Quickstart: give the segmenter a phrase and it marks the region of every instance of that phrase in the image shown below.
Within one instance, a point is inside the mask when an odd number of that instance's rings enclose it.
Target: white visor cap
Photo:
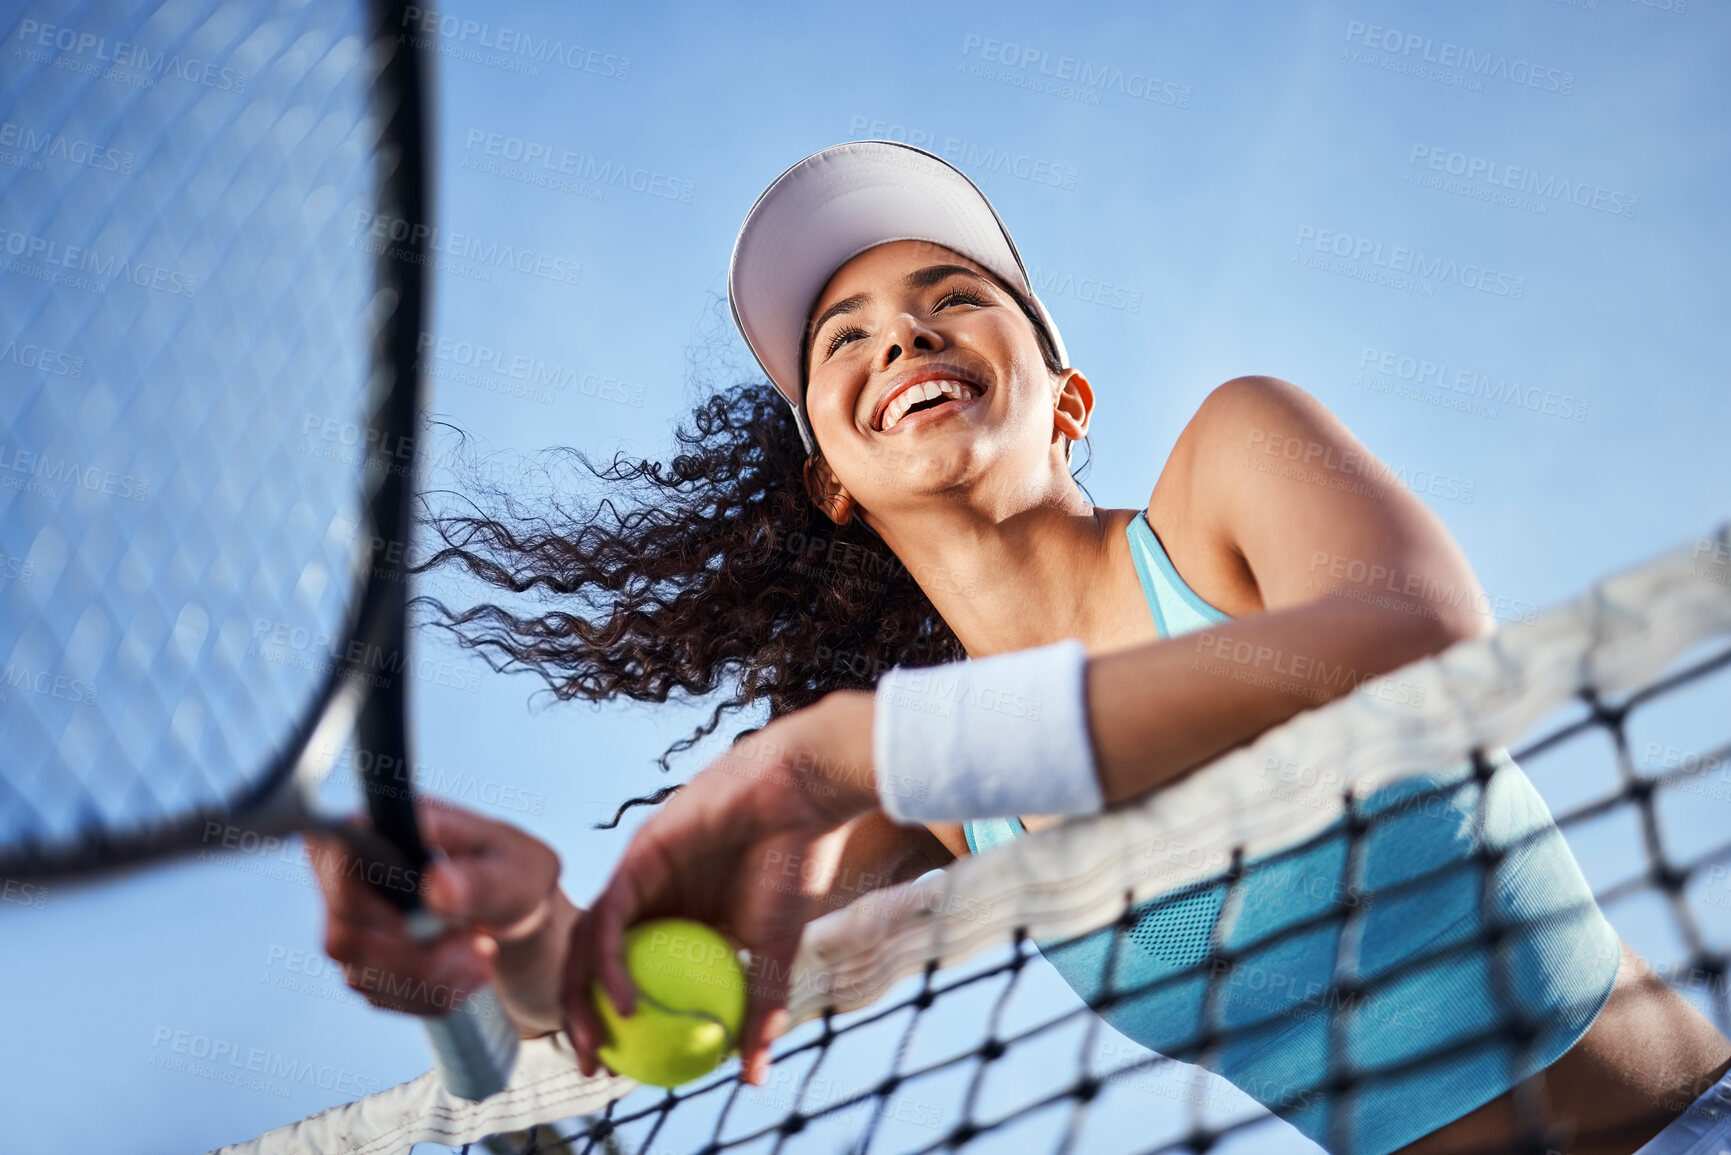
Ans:
[[[880,244],[907,239],[935,243],[964,255],[994,274],[1027,302],[1044,325],[1062,367],[1069,367],[1068,355],[1055,323],[1035,294],[1011,235],[982,191],[958,169],[925,150],[892,140],[846,142],[817,152],[785,171],[764,191],[748,213],[735,244],[728,277],[729,301],[735,322],[762,369],[792,407],[807,454],[815,452],[815,441],[803,407],[802,343],[809,314],[830,277],[851,258]]]

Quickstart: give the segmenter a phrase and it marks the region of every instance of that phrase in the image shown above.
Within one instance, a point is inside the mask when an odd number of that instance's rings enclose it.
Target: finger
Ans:
[[[538,928],[549,913],[551,901],[557,892],[560,868],[558,856],[543,843],[523,831],[511,830],[483,849],[463,850],[436,860],[429,868],[424,900],[430,909],[448,919],[467,920],[486,927],[507,940],[523,937]]]
[[[729,852],[781,828],[764,812],[773,800],[762,797],[764,772],[759,768],[739,765],[742,756],[730,752],[697,775],[635,833],[619,860],[605,890],[616,896],[624,926],[650,913],[669,913],[659,909],[661,901],[721,852]]]
[[[566,1030],[577,1058],[580,1072],[586,1077],[595,1075],[599,1069],[598,1048],[607,1038],[605,1027],[593,1005],[591,991],[593,974],[594,922],[588,917],[591,912],[581,913],[572,928],[561,990],[561,1006]]]
[[[428,872],[427,906],[443,916],[477,921],[511,939],[534,928],[515,925],[545,915],[547,902],[557,889],[561,865],[556,853],[543,842],[519,828],[466,811],[435,799],[424,799],[420,814],[425,839],[441,856]]]
[[[381,930],[388,930],[402,925],[401,911],[364,881],[364,860],[355,855],[341,839],[325,836],[307,835],[305,839],[309,863],[324,897],[330,917],[365,924]]]
[[[416,820],[425,844],[451,854],[484,852],[504,835],[517,832],[516,827],[459,806],[447,800],[429,795],[417,795],[415,802]]]
[[[716,851],[737,844],[744,831],[758,822],[740,813],[742,778],[705,771],[637,831],[599,898],[576,922],[561,996],[582,1071],[591,1075],[596,1068],[595,1054],[605,1028],[588,1006],[591,986],[597,979],[621,1015],[635,1011],[635,988],[625,966],[623,943],[626,929],[645,914],[680,914],[702,918],[703,912],[677,910],[682,877],[689,878],[712,866]]]
[[[456,936],[430,945],[403,942],[402,938],[360,928],[338,926],[327,937],[336,954],[341,956],[345,982],[377,1005],[421,1014],[447,1009],[487,981],[488,969],[485,957],[472,942]]]
[[[712,807],[704,801],[704,792],[689,785],[667,808],[650,819],[634,836],[590,912],[594,922],[594,964],[604,986],[623,1013],[629,1013],[635,1002],[635,987],[626,971],[623,944],[626,930],[646,917],[681,916],[713,921],[715,910],[694,908],[689,901],[693,888],[689,882],[717,869],[717,852],[738,842],[737,825],[726,821],[726,801]]]
[[[751,976],[747,1014],[740,1041],[740,1051],[745,1081],[761,1087],[767,1080],[770,1063],[770,1044],[787,1029],[788,1017],[785,1007],[788,995],[788,982],[800,935],[796,932],[752,949]]]
[[[427,943],[417,943],[403,936],[338,921],[327,930],[326,950],[343,964],[345,982],[377,1007],[421,1015],[445,1014],[459,1006],[490,979],[489,957],[475,935],[450,934]]]
[[[746,1020],[741,1030],[740,1047],[743,1075],[749,1083],[762,1086],[768,1077],[770,1044],[788,1028],[786,1008],[794,961],[805,925],[814,910],[814,898],[803,893],[788,894],[781,888],[763,888],[760,879],[739,878],[738,910],[742,938],[751,952],[749,996]],[[790,861],[816,860],[812,841],[786,836],[763,843],[765,847],[780,845]]]
[[[308,865],[322,889],[329,892],[341,881],[340,859],[344,852],[344,842],[334,835],[307,833],[303,835],[303,845]]]
[[[626,917],[617,901],[609,901],[607,896],[594,908],[594,942],[592,948],[592,963],[597,969],[603,985],[621,1016],[628,1016],[635,1012],[636,987],[629,975],[625,962],[623,941]]]

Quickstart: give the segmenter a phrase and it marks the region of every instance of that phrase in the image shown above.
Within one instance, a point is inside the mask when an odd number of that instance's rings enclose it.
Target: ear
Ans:
[[[808,494],[813,504],[838,526],[844,526],[852,520],[854,500],[833,472],[821,454],[814,454],[806,459],[803,466],[803,474]]]
[[[1054,432],[1074,441],[1081,441],[1087,433],[1095,398],[1090,382],[1080,370],[1071,368],[1064,370],[1054,402]]]

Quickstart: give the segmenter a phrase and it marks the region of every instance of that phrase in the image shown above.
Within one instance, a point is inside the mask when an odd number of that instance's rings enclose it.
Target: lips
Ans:
[[[940,365],[926,368],[909,375],[886,390],[875,408],[872,423],[879,432],[890,432],[915,405],[947,398],[959,401],[969,401],[984,395],[984,387],[957,367]]]

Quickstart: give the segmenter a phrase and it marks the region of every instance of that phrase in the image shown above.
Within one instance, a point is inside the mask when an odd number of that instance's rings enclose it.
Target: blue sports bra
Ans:
[[[1345,1139],[1352,1152],[1385,1155],[1468,1113],[1554,1062],[1584,1034],[1611,993],[1621,949],[1543,800],[1518,766],[1500,749],[1483,787],[1468,765],[1397,782],[1358,803],[1361,814],[1374,817],[1347,878],[1347,838],[1339,823],[1305,849],[1250,863],[1235,888],[1220,880],[1163,895],[1140,906],[1111,972],[1115,991],[1155,985],[1100,1012],[1109,1025],[1151,1050],[1196,1061],[1238,1086],[1323,1147]],[[1129,539],[1138,577],[1162,639],[1230,620],[1182,582],[1143,513],[1130,522]],[[1082,999],[1097,1004],[1115,935],[1110,928],[1065,945],[1039,943],[1042,953]],[[1025,832],[1016,817],[964,823],[969,850],[980,854]],[[1331,1030],[1339,1030],[1354,1088],[1344,1096],[1331,1089]],[[1235,958],[1216,978],[1208,1022],[1203,1017],[1214,935]],[[1519,1047],[1502,1027],[1509,1021],[1496,992],[1533,1031],[1529,1046]],[[1364,987],[1348,993],[1334,980],[1344,927],[1353,934],[1341,956]],[[1487,914],[1508,929],[1496,960],[1483,936]],[[1487,880],[1480,849],[1500,853]],[[1316,924],[1292,935],[1278,932],[1309,918]],[[1420,1065],[1415,1060],[1442,1050],[1450,1054]],[[1415,887],[1381,893],[1422,876]]]

